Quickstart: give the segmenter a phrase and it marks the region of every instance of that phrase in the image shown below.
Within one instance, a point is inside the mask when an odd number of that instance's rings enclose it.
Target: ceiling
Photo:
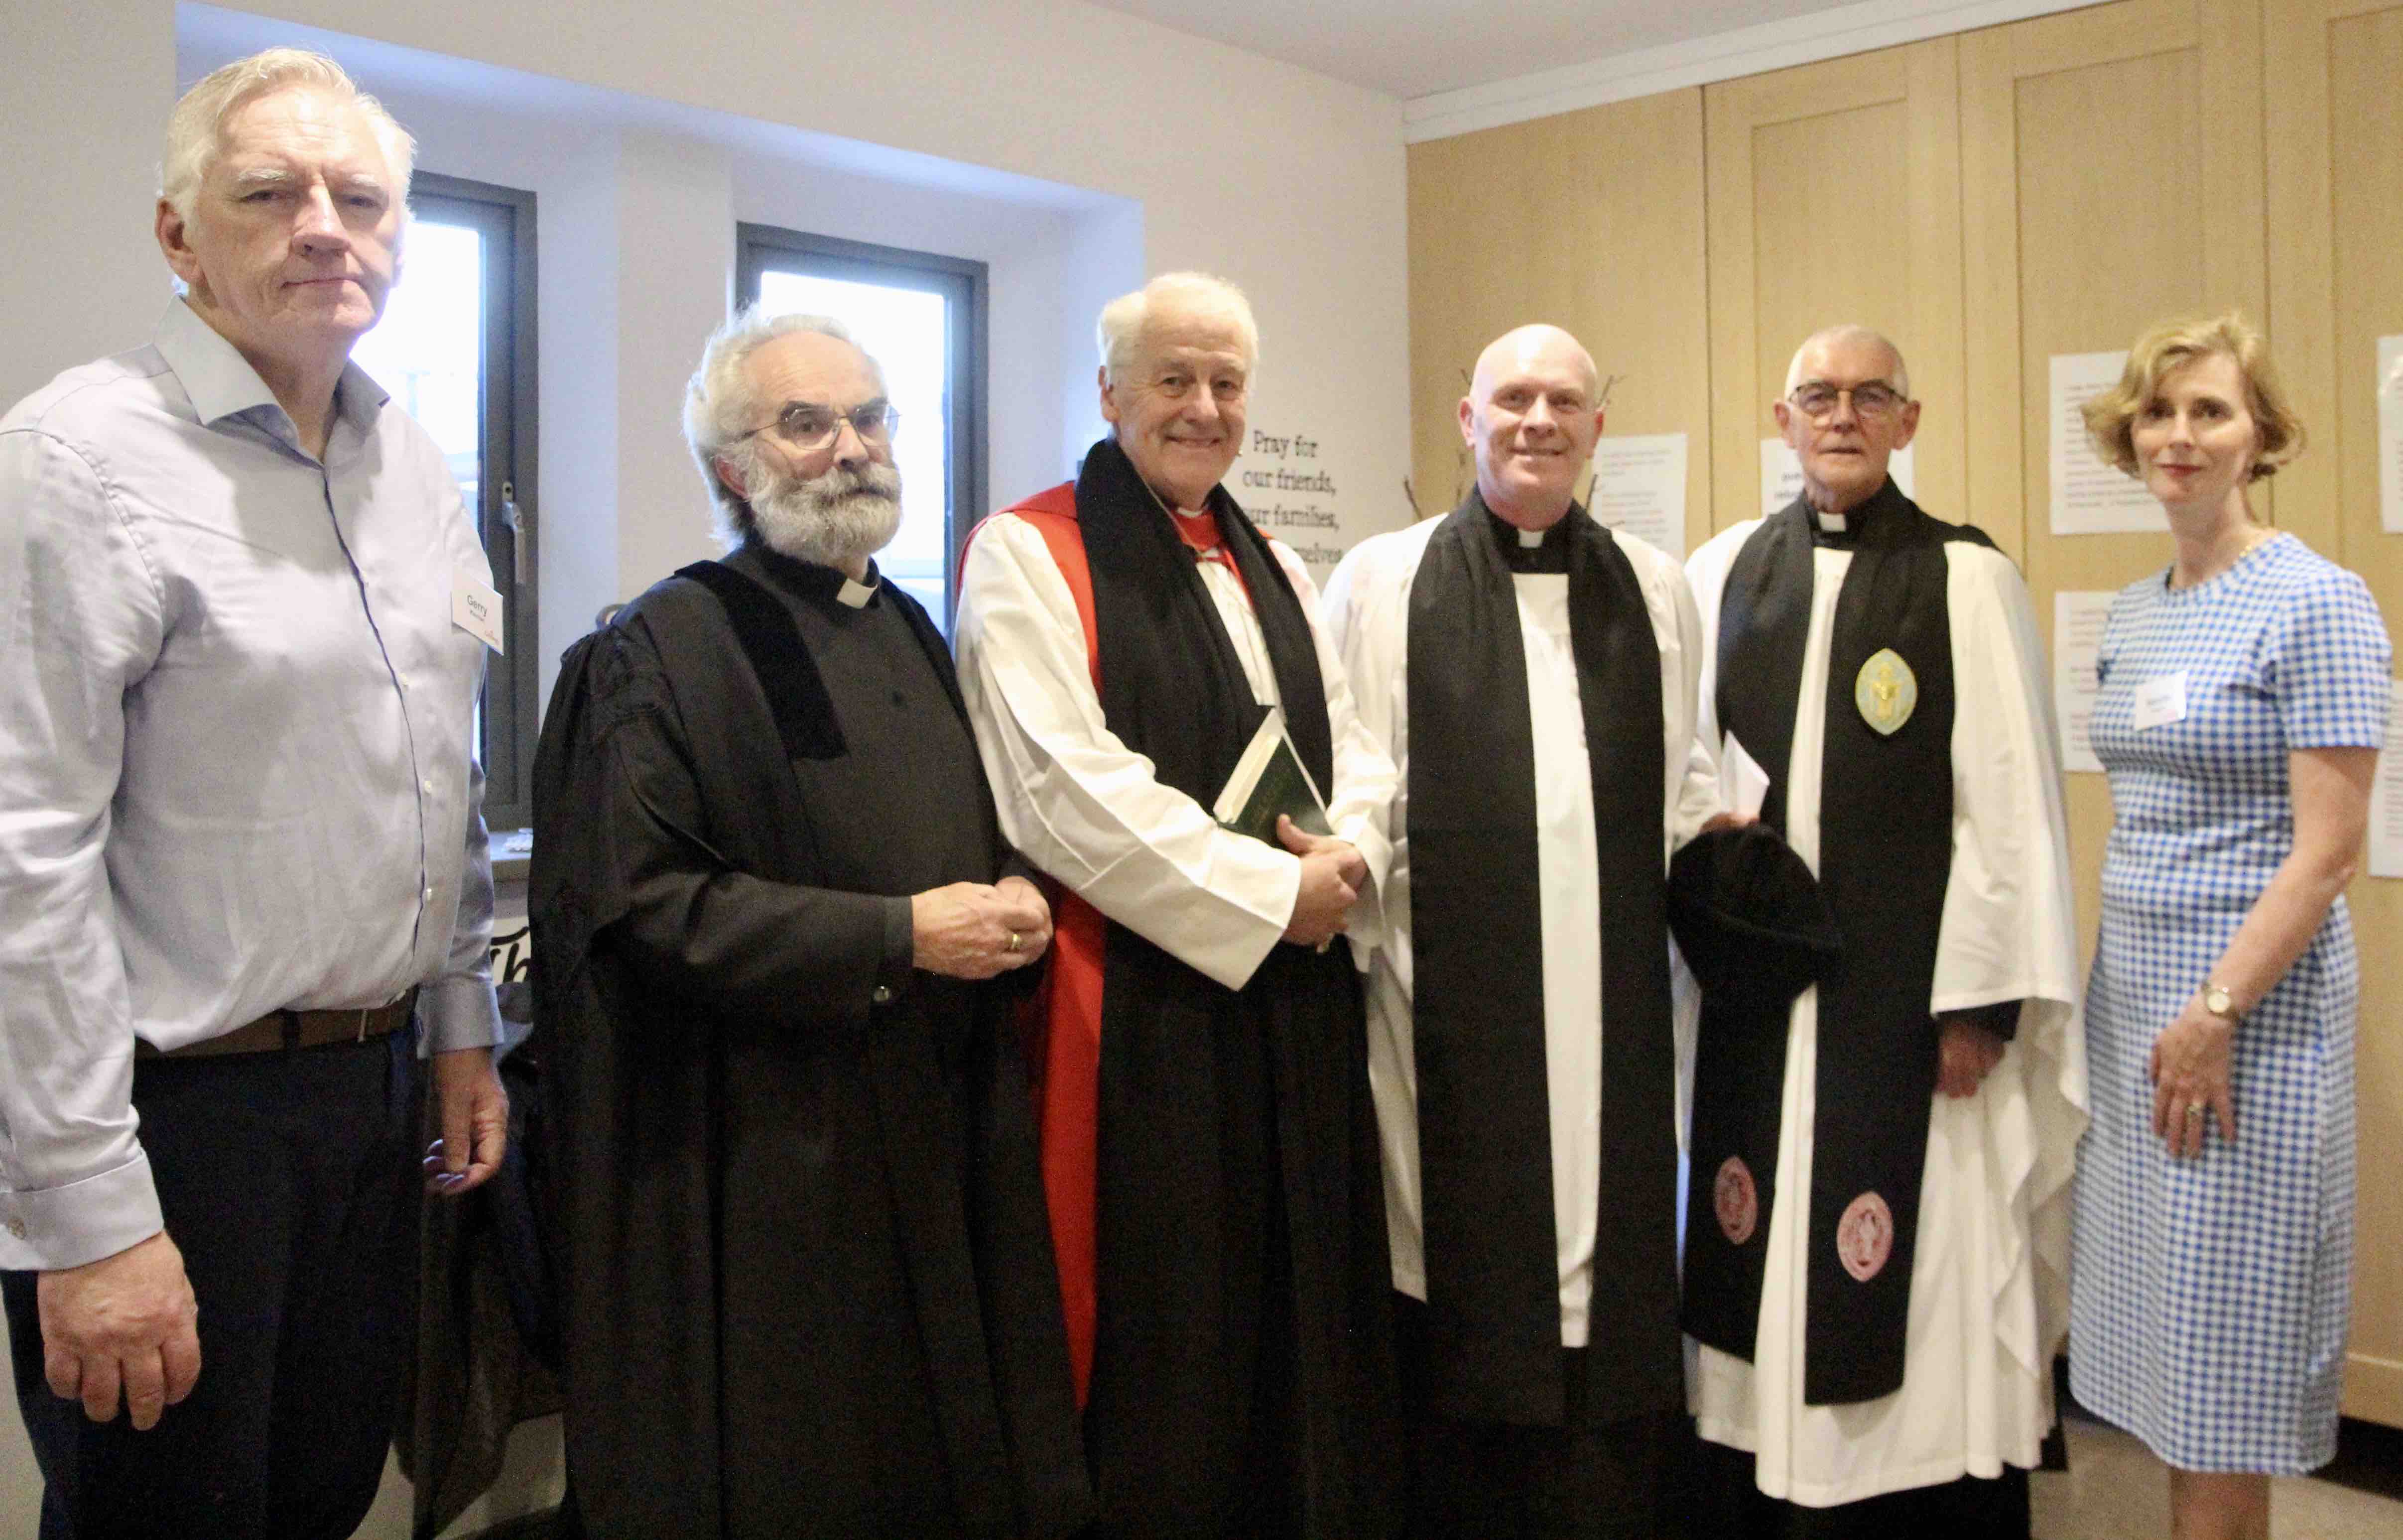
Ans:
[[[1205,7],[1186,0],[1093,0],[1103,7],[1410,100],[1836,9],[1857,13],[1869,7],[1836,0],[1215,0]],[[1878,6],[1887,14],[1922,7],[1907,3]],[[1926,0],[1928,11],[1954,8],[1944,0]]]

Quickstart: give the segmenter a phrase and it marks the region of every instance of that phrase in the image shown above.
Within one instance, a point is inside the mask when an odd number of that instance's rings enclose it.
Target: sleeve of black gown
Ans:
[[[910,899],[776,882],[735,869],[699,832],[710,826],[678,713],[655,658],[638,637],[620,634],[618,663],[599,685],[592,803],[577,813],[610,829],[607,881],[618,897],[608,936],[661,982],[710,1006],[803,1025],[853,1016],[909,987],[913,948]]]

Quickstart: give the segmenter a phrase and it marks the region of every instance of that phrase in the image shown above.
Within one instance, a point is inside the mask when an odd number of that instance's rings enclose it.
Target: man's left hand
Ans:
[[[1986,1028],[1963,1017],[1940,1018],[1939,1057],[1938,1089],[1940,1094],[1956,1099],[1973,1096],[2001,1060],[2007,1045],[2004,1039]]]
[[[468,1048],[437,1053],[431,1057],[443,1136],[431,1143],[423,1162],[428,1193],[455,1198],[483,1184],[500,1168],[507,1148],[508,1101],[488,1048]]]
[[[1295,825],[1289,816],[1280,814],[1277,828],[1279,839],[1289,853],[1301,856],[1326,852],[1337,853],[1339,856],[1338,873],[1355,893],[1367,888],[1368,873],[1365,859],[1352,843],[1336,837],[1313,835]]]
[[[1029,931],[1021,936],[1021,947],[1031,959],[1040,957],[1049,945],[1053,936],[1053,919],[1045,895],[1037,885],[1022,876],[1010,875],[1001,878],[994,885],[995,891],[1007,900],[1021,905],[1039,917],[1041,923],[1038,929]]]

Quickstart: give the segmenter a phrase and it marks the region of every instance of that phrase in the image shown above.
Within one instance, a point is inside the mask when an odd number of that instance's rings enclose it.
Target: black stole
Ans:
[[[1114,921],[1105,936],[1098,1120],[1096,1350],[1087,1426],[1105,1508],[1188,1516],[1217,1491],[1228,1463],[1219,1377],[1252,1370],[1225,1361],[1222,1310],[1248,1311],[1244,1279],[1260,1287],[1259,1352],[1293,1360],[1260,1372],[1290,1382],[1291,1441],[1310,1533],[1343,1534],[1380,1501],[1368,1485],[1384,1453],[1368,1433],[1391,1399],[1390,1276],[1357,975],[1346,951],[1277,945],[1240,992],[1227,989]],[[1110,731],[1152,761],[1159,780],[1209,806],[1264,715],[1188,548],[1115,439],[1090,450],[1076,485],[1076,516],[1091,582],[1102,707]],[[1313,635],[1298,594],[1262,536],[1222,487],[1207,500],[1259,621],[1293,744],[1324,795],[1333,796],[1331,729]],[[1119,1470],[1142,1470],[1147,1491],[1107,1494]],[[1254,1147],[1246,1103],[1268,1106],[1265,1144]],[[1264,1226],[1265,1255],[1247,1254]]]
[[[1992,545],[1980,531],[1928,517],[1888,481],[1833,534],[1822,534],[1803,499],[1765,521],[1734,560],[1722,594],[1716,663],[1718,720],[1774,778],[1761,818],[1783,832],[1797,701],[1814,584],[1813,543],[1849,546],[1854,552],[1832,620],[1821,774],[1818,883],[1843,939],[1841,952],[1819,985],[1817,1076],[1807,1256],[1806,1405],[1873,1400],[1900,1387],[1938,1036],[1928,1007],[1952,855],[1953,679],[1944,544],[1956,539]],[[1788,1009],[1723,994],[1705,998],[1696,1075],[1686,1255],[1685,1328],[1702,1341],[1746,1359],[1753,1357],[1777,1167]],[[1891,647],[1916,678],[1916,707],[1891,736],[1874,730],[1854,702],[1855,677],[1869,658]]]
[[[1530,701],[1516,594],[1497,534],[1514,537],[1473,493],[1430,538],[1410,595],[1408,664],[1415,1043],[1430,1341],[1440,1412],[1457,1418],[1557,1426],[1564,1418]],[[1566,545],[1572,641],[1592,783],[1602,911],[1603,1002],[1602,1187],[1587,1359],[1589,1419],[1600,1422],[1677,1405],[1683,1389],[1676,1324],[1674,1082],[1665,923],[1662,701],[1659,647],[1636,573],[1610,533],[1575,506],[1546,537]]]
[[[740,566],[705,560],[679,569],[673,576],[701,583],[726,607],[738,644],[758,680],[788,759],[831,759],[846,753],[845,740],[820,673],[791,616],[779,599]],[[923,608],[905,590],[876,577],[877,602],[894,604],[908,625],[963,726],[970,725],[949,647]],[[750,557],[797,592],[821,599],[833,599],[847,580],[840,571],[794,559],[756,539],[744,548]],[[998,825],[993,822],[993,839],[998,845]]]
[[[1182,541],[1161,502],[1142,481],[1116,440],[1103,440],[1089,452],[1076,482],[1076,512],[1092,582],[1104,714],[1114,734],[1153,760],[1159,780],[1209,806],[1263,716],[1231,641],[1196,569],[1196,553]],[[1289,734],[1322,794],[1331,796],[1331,735],[1313,635],[1298,597],[1262,536],[1223,488],[1214,488],[1207,503],[1250,596],[1267,644]]]
[[[709,590],[726,610],[737,643],[758,681],[787,759],[838,758],[847,748],[822,677],[791,616],[778,599],[751,576],[717,561],[702,561],[680,568],[672,576],[693,581]],[[795,568],[826,572],[840,580],[840,575],[790,562]]]

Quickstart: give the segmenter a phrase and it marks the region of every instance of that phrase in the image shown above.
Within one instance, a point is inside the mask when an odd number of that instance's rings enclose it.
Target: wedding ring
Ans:
[[[2186,1106],[2185,1115],[2188,1121],[2197,1121],[2203,1117],[2207,1108],[2207,1103],[2201,1102],[2191,1102]]]
[[[1008,934],[1005,950],[1014,953],[1021,950],[1021,937],[1020,934],[1013,929]]]

